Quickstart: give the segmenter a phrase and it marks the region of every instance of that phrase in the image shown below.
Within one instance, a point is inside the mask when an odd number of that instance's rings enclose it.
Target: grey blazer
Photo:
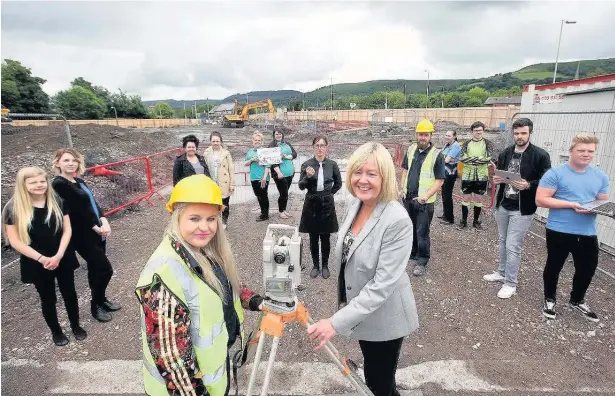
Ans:
[[[413,234],[411,221],[404,207],[397,201],[384,202],[380,201],[359,234],[351,245],[344,273],[348,304],[334,314],[331,319],[331,324],[338,333],[358,340],[373,341],[386,341],[407,336],[416,330],[419,326],[417,310],[409,277],[406,270],[411,251]],[[339,230],[335,251],[335,263],[340,270],[344,237],[350,228],[362,202],[354,197],[349,197],[347,214]],[[338,307],[341,301],[338,294]]]

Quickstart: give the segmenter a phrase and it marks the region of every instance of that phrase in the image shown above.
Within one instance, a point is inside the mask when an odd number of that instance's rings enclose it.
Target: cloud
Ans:
[[[44,88],[51,94],[66,88],[73,79],[80,76],[111,90],[121,89],[142,95],[143,99],[167,99],[222,98],[231,94],[254,90],[287,89],[310,90],[329,84],[331,77],[334,83],[396,78],[424,79],[429,68],[431,78],[472,78],[514,70],[534,62],[553,62],[561,18],[576,18],[579,24],[565,27],[559,59],[595,58],[615,56],[615,32],[611,16],[615,14],[615,4],[608,2],[544,2],[219,2],[7,2],[2,5],[2,57],[19,60],[48,81]]]

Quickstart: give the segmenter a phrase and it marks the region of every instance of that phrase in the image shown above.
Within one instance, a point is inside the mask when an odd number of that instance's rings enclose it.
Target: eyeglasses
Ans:
[[[317,144],[313,146],[318,149],[325,148],[328,146],[325,144]]]

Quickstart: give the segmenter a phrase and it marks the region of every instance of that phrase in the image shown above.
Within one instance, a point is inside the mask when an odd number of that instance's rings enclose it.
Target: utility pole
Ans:
[[[183,104],[184,110],[184,118],[187,119],[186,105],[185,101]]]
[[[556,78],[558,63],[559,54],[561,41],[562,33],[564,24],[576,24],[576,21],[561,20],[560,30],[557,49],[555,64],[553,78],[552,84],[556,82]]]
[[[250,103],[249,102],[249,95],[247,92],[246,97],[246,104]]]
[[[302,110],[304,111],[306,110],[305,107],[305,92],[303,92],[303,106]]]
[[[388,108],[388,90],[387,86],[384,86],[385,90],[385,110],[389,109]]]
[[[195,120],[196,120],[198,116],[197,115],[197,108],[196,101],[194,102],[194,106]]]
[[[442,95],[441,100],[442,108],[444,108],[444,91],[445,87],[443,85],[442,87]]]
[[[407,84],[404,84],[404,109],[406,108],[407,102]]]
[[[429,87],[430,77],[429,70],[425,70],[425,71],[427,74],[427,84],[426,89],[427,99],[426,108],[430,107],[429,106]]]
[[[332,77],[331,79],[330,89],[331,91],[331,110],[333,113],[333,96],[332,81]]]
[[[116,108],[113,106],[110,107],[114,110],[115,114],[116,122],[116,124],[119,128],[119,122]]]

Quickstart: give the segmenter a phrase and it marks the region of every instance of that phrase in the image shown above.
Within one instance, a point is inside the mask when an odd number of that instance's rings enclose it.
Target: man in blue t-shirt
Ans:
[[[570,147],[569,162],[547,171],[540,181],[536,196],[536,204],[541,207],[548,208],[549,212],[546,228],[547,260],[543,275],[545,300],[542,314],[549,319],[555,319],[556,289],[560,272],[570,252],[572,254],[575,270],[572,289],[569,302],[571,307],[581,312],[584,317],[592,321],[599,321],[597,315],[593,312],[585,301],[585,295],[597,267],[599,247],[597,238],[596,215],[582,208],[583,205],[595,200],[608,200],[609,179],[605,172],[591,165],[599,139],[594,135],[582,133],[574,137]]]

